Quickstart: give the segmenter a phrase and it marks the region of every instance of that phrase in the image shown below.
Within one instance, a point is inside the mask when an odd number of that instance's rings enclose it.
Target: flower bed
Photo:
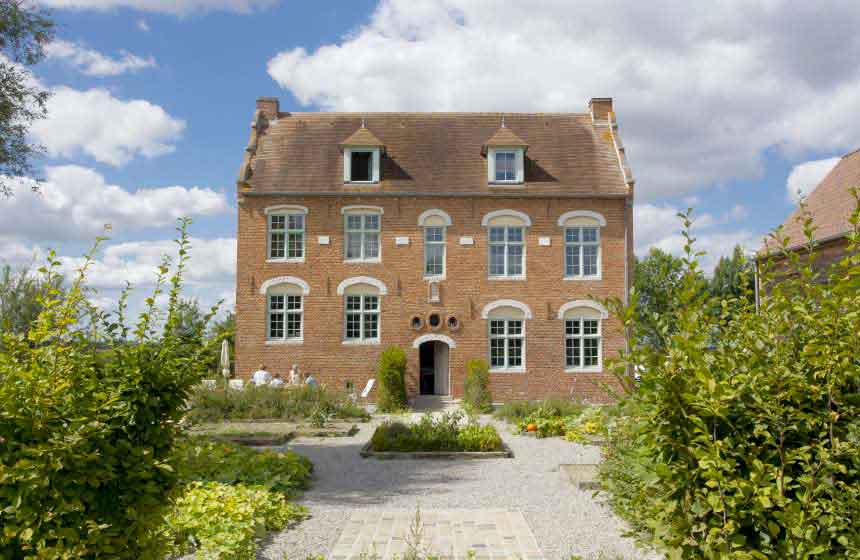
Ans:
[[[451,412],[435,418],[431,414],[424,415],[418,423],[408,424],[400,422],[387,422],[377,427],[371,439],[362,451],[362,455],[366,457],[372,456],[390,458],[407,455],[414,458],[451,457],[475,457],[490,454],[494,456],[511,456],[510,450],[506,447],[496,429],[492,426],[479,424],[475,422],[465,422],[462,412]]]

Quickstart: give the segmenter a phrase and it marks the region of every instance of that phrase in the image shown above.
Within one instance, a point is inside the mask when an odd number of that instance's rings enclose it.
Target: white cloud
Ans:
[[[147,22],[143,19],[139,19],[137,22],[137,26],[139,30],[145,32],[149,32],[150,28]]]
[[[788,199],[794,203],[798,203],[801,197],[808,195],[833,168],[840,161],[839,157],[810,161],[794,166],[788,177],[786,185]]]
[[[773,147],[794,160],[809,150],[844,150],[860,143],[860,34],[860,4],[831,1],[809,4],[785,0],[676,3],[666,0],[649,3],[551,0],[489,3],[485,0],[382,0],[368,24],[333,44],[324,45],[311,53],[301,48],[283,51],[269,61],[268,73],[304,105],[316,105],[326,110],[425,110],[584,111],[589,97],[614,95],[642,200],[694,191],[705,186],[762,175],[762,152]]]
[[[267,8],[276,4],[278,0],[38,0],[39,3],[49,8],[64,9],[104,11],[121,8],[127,8],[156,13],[163,13],[181,16],[193,13],[204,13],[210,11],[227,11],[239,13],[249,13]]]
[[[48,59],[61,60],[73,66],[85,75],[101,77],[118,75],[128,72],[135,72],[142,69],[155,67],[156,63],[153,57],[143,58],[124,51],[120,51],[121,58],[112,58],[101,53],[78,44],[62,40],[55,40],[44,47]]]
[[[50,156],[70,158],[83,153],[102,163],[117,166],[122,166],[138,154],[148,158],[172,152],[185,127],[185,122],[170,115],[161,107],[144,100],[124,100],[116,98],[107,90],[99,88],[81,91],[62,86],[54,89],[47,106],[48,118],[34,122],[31,129],[34,139],[45,147]]]
[[[100,289],[122,289],[128,281],[134,286],[149,287],[154,285],[158,268],[164,255],[176,257],[176,243],[172,240],[159,240],[155,241],[135,241],[106,245],[88,271],[88,285]],[[191,238],[190,262],[187,272],[186,279],[189,286],[219,286],[223,292],[223,285],[232,285],[235,277],[236,255],[236,238],[205,239]],[[63,271],[68,274],[74,273],[84,262],[81,257],[64,256],[60,258]]]
[[[155,188],[141,188],[132,192],[107,183],[102,175],[89,168],[69,165],[46,168],[44,181],[37,192],[31,191],[31,181],[9,179],[14,195],[0,204],[0,234],[35,240],[91,239],[103,232],[105,224],[110,224],[115,234],[145,228],[169,226],[179,217],[209,216],[223,214],[231,210],[225,195],[207,188],[174,186]]]
[[[708,214],[693,214],[693,223],[690,231],[695,238],[694,247],[696,251],[703,251],[707,254],[700,259],[700,267],[709,274],[721,256],[730,255],[737,243],[747,249],[755,249],[761,237],[746,229],[732,223],[743,218],[745,208],[737,204],[719,220]],[[638,204],[634,208],[636,254],[643,258],[651,248],[657,248],[676,256],[682,254],[686,241],[682,234],[683,223],[677,215],[681,209],[668,205]],[[727,226],[729,231],[714,231],[720,226]]]

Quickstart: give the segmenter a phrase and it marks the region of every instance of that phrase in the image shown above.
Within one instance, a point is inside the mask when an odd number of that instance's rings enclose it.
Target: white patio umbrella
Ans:
[[[225,380],[230,377],[230,365],[229,344],[226,339],[222,341],[220,359],[220,363],[222,370],[222,374]]]

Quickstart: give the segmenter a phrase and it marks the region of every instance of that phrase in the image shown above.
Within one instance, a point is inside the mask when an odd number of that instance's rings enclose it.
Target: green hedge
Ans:
[[[378,410],[382,412],[395,412],[407,408],[407,400],[405,384],[405,379],[407,359],[406,353],[399,347],[390,345],[381,355],[379,361],[377,399]]]
[[[638,530],[639,537],[655,545],[671,559],[813,559],[860,558],[860,397],[860,236],[852,233],[848,255],[823,274],[807,250],[788,251],[788,242],[778,234],[772,240],[782,261],[761,263],[763,290],[759,311],[748,294],[715,300],[703,287],[689,230],[690,218],[685,214],[687,244],[681,287],[668,294],[676,311],[656,317],[657,327],[668,334],[666,351],[635,343],[640,325],[636,318],[636,293],[627,308],[616,300],[610,305],[629,333],[632,352],[614,366],[631,393],[621,407],[625,414],[612,433],[601,476],[614,508]],[[801,221],[813,248],[811,222],[802,208]],[[639,372],[638,382],[628,373]],[[856,228],[858,213],[851,219]]]
[[[34,558],[44,559],[107,558],[163,559],[165,544],[159,528],[178,479],[171,457],[188,395],[205,370],[202,339],[204,325],[180,338],[177,305],[189,245],[183,223],[175,274],[167,280],[167,262],[161,267],[157,287],[135,327],[125,327],[123,316],[125,297],[120,302],[120,318],[95,317],[114,352],[100,356],[91,329],[82,327],[88,307],[84,294],[86,267],[93,261],[91,252],[84,268],[66,292],[52,291],[41,302],[43,310],[26,338],[4,331],[0,350],[0,558]],[[167,316],[156,317],[155,301],[169,281]],[[49,284],[60,264],[53,255],[44,271]]]
[[[492,396],[489,387],[490,382],[489,377],[488,365],[484,360],[478,359],[473,359],[466,362],[465,392],[463,402],[467,410],[473,412],[488,413],[493,411]]]

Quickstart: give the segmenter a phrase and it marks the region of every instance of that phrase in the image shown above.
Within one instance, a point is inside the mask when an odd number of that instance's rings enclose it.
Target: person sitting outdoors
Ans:
[[[282,387],[284,386],[284,382],[279,373],[275,373],[273,377],[269,384],[272,387]]]
[[[266,369],[265,364],[260,364],[259,369],[252,374],[251,383],[257,386],[267,385],[272,379],[271,375]]]
[[[318,387],[319,385],[318,381],[311,375],[305,379],[305,384],[312,387]]]

